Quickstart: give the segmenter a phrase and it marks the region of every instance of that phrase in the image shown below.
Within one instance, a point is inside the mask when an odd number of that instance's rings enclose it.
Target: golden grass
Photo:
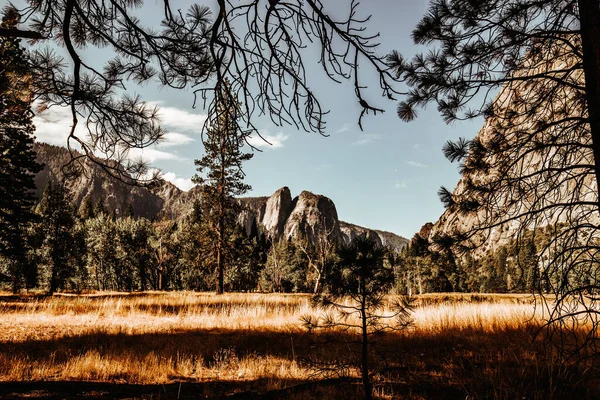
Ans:
[[[304,315],[321,315],[323,310],[312,308],[308,295],[253,294],[157,293],[138,294],[103,293],[79,296],[25,297],[0,296],[0,381],[11,382],[50,380],[117,382],[148,384],[178,382],[267,382],[260,388],[265,390],[279,388],[287,381],[309,381],[334,374],[321,374],[323,363],[334,362],[340,364],[354,359],[353,335],[341,332],[310,333],[302,328],[300,318]],[[519,393],[506,389],[506,396],[540,393],[540,399],[547,393],[540,389],[547,381],[535,382],[535,375],[552,368],[543,358],[544,352],[531,333],[541,326],[530,297],[523,295],[464,295],[444,294],[420,296],[413,314],[414,325],[408,330],[379,339],[377,345],[385,361],[374,361],[374,368],[384,371],[375,377],[377,393],[383,398],[392,398],[401,393],[408,398],[435,397],[436,390],[453,390],[468,394],[495,392],[506,368],[511,381],[528,382]],[[358,377],[357,369],[351,367],[343,371],[345,376]],[[421,385],[427,393],[421,396],[418,390],[405,391],[412,385]],[[429,388],[424,383],[438,386]]]
[[[17,343],[35,340],[53,340],[64,337],[94,333],[131,335],[180,332],[198,329],[209,330],[225,329],[230,330],[293,332],[302,330],[300,320],[303,315],[322,315],[324,311],[311,306],[309,295],[253,294],[227,294],[219,296],[203,293],[181,292],[177,293],[149,293],[141,295],[116,294],[110,295],[62,296],[0,303],[0,341]],[[415,310],[412,315],[414,322],[410,335],[438,334],[450,329],[463,330],[477,329],[485,333],[522,328],[540,323],[534,318],[534,308],[530,301],[522,302],[514,300],[526,297],[522,296],[500,295],[491,302],[464,302],[464,296],[452,295],[426,295],[417,297]],[[432,301],[437,298],[444,301]]]

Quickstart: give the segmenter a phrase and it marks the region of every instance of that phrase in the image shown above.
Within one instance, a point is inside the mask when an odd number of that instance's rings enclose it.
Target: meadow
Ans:
[[[34,397],[39,398],[191,398],[352,399],[361,397],[360,373],[356,366],[359,354],[356,332],[339,329],[308,331],[300,321],[305,315],[322,316],[326,311],[312,305],[308,295],[278,294],[215,294],[186,292],[145,292],[141,293],[100,293],[83,295],[15,296],[6,293],[0,296],[0,398]],[[533,297],[528,295],[438,294],[416,296],[411,327],[376,337],[371,353],[374,388],[377,398],[438,399],[503,399],[598,398],[597,378],[589,372],[564,368],[544,341],[542,325]]]

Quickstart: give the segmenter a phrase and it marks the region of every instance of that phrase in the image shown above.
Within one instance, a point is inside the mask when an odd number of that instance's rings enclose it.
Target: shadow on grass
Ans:
[[[319,399],[344,400],[362,398],[362,391],[359,378],[338,378],[309,381],[289,380],[280,380],[281,389],[263,390],[270,378],[264,378],[251,381],[178,382],[167,384],[133,384],[98,382],[62,381],[12,382],[0,382],[0,398],[8,400],[31,398],[47,400],[54,399],[151,399],[155,400],[186,399],[269,400]],[[386,393],[385,398],[431,398],[443,400],[464,400],[465,394],[461,390],[443,385],[426,384],[417,388],[396,387],[392,395]],[[392,386],[388,386],[388,392],[392,390]]]
[[[9,382],[0,383],[0,399],[19,399],[26,397],[45,399],[89,399],[100,398],[123,399],[180,399],[225,398],[233,396],[237,393],[255,393],[259,394],[258,390],[265,384],[266,378],[250,382],[218,381],[194,383],[190,382],[179,382],[167,384],[137,384],[94,382],[66,381]],[[301,383],[297,381],[289,380],[281,383],[287,386],[293,386]]]
[[[556,399],[569,398],[600,398],[596,387],[580,380],[575,388],[573,379],[558,376],[552,363],[545,360],[542,343],[532,340],[531,332],[520,330],[505,330],[491,333],[482,331],[457,329],[434,335],[389,334],[378,338],[372,355],[375,387],[383,398],[433,399],[498,398]],[[232,349],[238,359],[247,356],[270,356],[313,367],[322,363],[346,363],[357,359],[356,336],[342,332],[324,332],[218,329],[197,329],[192,330],[139,334],[97,332],[76,336],[59,337],[55,339],[0,343],[0,356],[25,359],[30,363],[52,362],[59,365],[91,351],[96,352],[103,358],[122,357],[141,363],[150,352],[163,359],[198,358],[208,368],[220,361],[217,356],[222,349]],[[212,380],[208,382],[192,382],[184,377],[172,376],[171,381],[186,381],[161,385],[145,385],[118,383],[57,381],[0,383],[0,398],[13,399],[27,397],[48,399],[69,398],[130,398],[175,399],[179,398],[290,399],[360,399],[361,387],[354,379],[336,380],[321,378],[314,382],[286,379],[274,376],[251,380]],[[115,376],[114,382],[126,381],[127,377]]]

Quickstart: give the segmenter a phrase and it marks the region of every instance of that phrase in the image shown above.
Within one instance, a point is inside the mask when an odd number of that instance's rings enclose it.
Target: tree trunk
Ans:
[[[419,261],[417,258],[417,275],[419,291],[419,295],[422,295],[423,293],[422,283],[421,274],[421,270],[419,265]]]
[[[368,356],[368,334],[367,321],[365,299],[363,295],[363,300],[361,306],[362,330],[362,352],[361,363],[362,375],[363,387],[365,395],[365,400],[373,400],[372,389],[369,375]]]
[[[52,295],[56,292],[57,288],[57,274],[56,261],[53,260],[52,271],[51,273],[50,286],[48,294]]]
[[[598,0],[578,0],[580,18],[583,61],[583,66],[585,77],[585,90],[586,94],[590,128],[592,140],[597,188],[596,193],[600,190],[600,4]],[[597,198],[598,208],[600,211],[600,198]]]
[[[226,137],[222,134],[221,136],[220,151],[221,162],[220,163],[219,194],[219,203],[218,205],[219,209],[217,233],[218,238],[216,259],[218,272],[217,287],[217,294],[224,294],[224,266],[223,253],[225,241],[225,191],[226,179],[225,174],[226,156],[225,152],[226,142]],[[225,113],[225,127],[228,127],[228,113]]]
[[[321,270],[315,266],[315,270],[317,274],[317,275],[313,291],[313,295],[314,293],[315,295],[319,293],[321,278],[321,274],[322,276]]]
[[[147,281],[146,274],[146,266],[145,266],[143,261],[142,260],[139,264],[140,284],[140,289],[141,291],[145,291],[147,286],[146,281]]]
[[[223,254],[225,239],[225,220],[224,222],[225,214],[225,205],[224,192],[224,182],[222,181],[221,183],[219,199],[219,217],[217,229],[217,237],[216,260],[218,277],[217,282],[217,294],[224,294],[224,265]],[[224,175],[224,170],[221,171],[223,177]]]
[[[223,265],[222,250],[221,241],[219,238],[219,242],[217,247],[217,251],[216,258],[218,274],[217,285],[217,294],[223,294],[224,292],[224,276]]]

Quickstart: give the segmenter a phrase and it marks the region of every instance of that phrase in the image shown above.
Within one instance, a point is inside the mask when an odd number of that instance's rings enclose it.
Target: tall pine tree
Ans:
[[[64,288],[67,281],[76,271],[72,261],[73,250],[73,231],[75,220],[73,207],[69,200],[69,195],[64,184],[50,181],[45,189],[43,198],[37,208],[42,220],[41,227],[45,237],[43,245],[44,255],[48,269],[46,276],[48,290],[50,294]]]
[[[28,264],[25,258],[26,236],[26,226],[35,217],[31,210],[35,200],[34,174],[40,171],[41,167],[36,161],[35,153],[32,147],[34,142],[31,103],[30,79],[28,61],[18,39],[4,37],[0,37],[0,210],[0,255],[5,257],[14,292],[23,285],[24,270]],[[19,20],[19,15],[15,10],[6,8],[4,13],[0,27],[9,29],[15,28]]]
[[[242,195],[252,188],[243,182],[244,174],[242,170],[242,162],[251,159],[254,154],[241,152],[245,142],[246,134],[238,123],[241,116],[240,105],[235,95],[231,93],[229,84],[226,80],[216,93],[217,99],[216,106],[209,115],[211,119],[204,139],[205,154],[201,159],[194,161],[199,173],[193,177],[193,182],[202,185],[202,199],[205,219],[208,224],[211,234],[208,239],[213,250],[213,260],[217,276],[216,293],[224,293],[224,269],[229,250],[228,242],[235,225],[239,205],[234,197]]]

